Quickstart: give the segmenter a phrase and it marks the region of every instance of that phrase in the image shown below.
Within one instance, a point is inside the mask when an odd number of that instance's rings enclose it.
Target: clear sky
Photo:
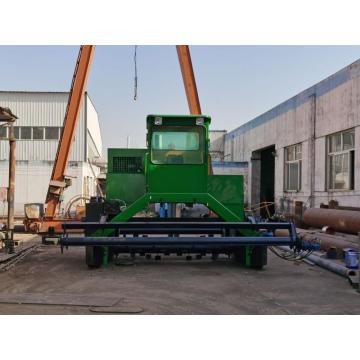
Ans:
[[[224,129],[231,130],[268,110],[276,105],[337,71],[356,60],[360,57],[360,46],[191,46],[191,54],[203,113],[212,116],[212,129]],[[145,147],[145,119],[147,114],[187,114],[188,109],[175,47],[171,46],[138,46],[138,101],[133,101],[134,83],[134,46],[97,46],[88,85],[88,92],[99,114],[104,147],[126,147],[126,137],[131,136],[131,147]],[[69,89],[79,48],[75,46],[0,46],[0,90],[68,91]]]

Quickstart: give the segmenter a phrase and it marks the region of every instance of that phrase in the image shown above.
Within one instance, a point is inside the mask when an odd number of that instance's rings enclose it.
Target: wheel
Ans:
[[[232,257],[235,262],[241,265],[246,265],[246,251],[247,247],[246,246],[242,246],[242,247],[237,248],[232,255],[234,255]],[[241,236],[241,234],[237,231],[234,229],[230,229],[227,234],[227,236]]]
[[[251,251],[251,255],[250,256],[251,262],[250,266],[253,268],[260,269],[267,264],[267,246],[255,246],[249,251]]]
[[[245,247],[242,247],[233,252],[233,260],[237,263],[243,265],[247,264],[246,263],[246,251]]]
[[[102,262],[102,257],[103,253],[102,248],[101,246],[86,246],[86,263],[89,268],[98,268],[101,266]]]

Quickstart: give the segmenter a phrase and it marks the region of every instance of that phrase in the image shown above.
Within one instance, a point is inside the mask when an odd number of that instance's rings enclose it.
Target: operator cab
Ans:
[[[210,118],[205,121],[203,117],[187,116],[178,117],[158,116],[149,115],[148,118],[148,139],[149,143],[151,164],[162,165],[167,165],[171,164],[176,165],[195,165],[204,164],[206,159],[207,129]]]
[[[197,116],[191,115],[149,115],[147,118],[147,141],[148,145],[147,162],[147,175],[148,191],[153,192],[184,193],[205,191],[207,185],[208,163],[209,124],[211,120],[210,117],[201,115]]]

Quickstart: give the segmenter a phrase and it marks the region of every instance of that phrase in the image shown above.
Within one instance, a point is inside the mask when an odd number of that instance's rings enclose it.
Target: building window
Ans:
[[[285,191],[300,191],[301,187],[301,172],[302,148],[301,144],[296,144],[285,148]]]
[[[61,127],[42,127],[14,126],[14,133],[15,139],[20,140],[59,140],[60,137]],[[7,127],[0,126],[0,139],[6,139],[8,136],[8,132]]]
[[[44,138],[44,128],[42,127],[33,127],[33,139],[36,140],[43,140]]]
[[[0,126],[0,139],[7,139],[8,135],[7,137],[7,127],[3,126]]]
[[[20,139],[20,127],[14,126],[14,135],[15,139],[18,139],[16,140]]]
[[[31,140],[32,136],[31,132],[32,128],[30,127],[20,127],[20,135],[22,140]]]
[[[58,140],[59,138],[59,128],[57,127],[46,127],[45,130],[45,139],[48,140]]]
[[[328,136],[327,147],[328,145],[328,190],[350,190],[354,188],[354,158],[355,136],[355,131],[353,129],[347,131],[341,132]]]

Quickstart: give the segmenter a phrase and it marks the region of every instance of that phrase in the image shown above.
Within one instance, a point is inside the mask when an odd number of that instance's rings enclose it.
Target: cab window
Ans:
[[[153,132],[151,140],[151,161],[155,164],[202,164],[204,161],[204,135],[203,137],[204,130],[201,126],[191,127],[181,127],[159,127]]]

